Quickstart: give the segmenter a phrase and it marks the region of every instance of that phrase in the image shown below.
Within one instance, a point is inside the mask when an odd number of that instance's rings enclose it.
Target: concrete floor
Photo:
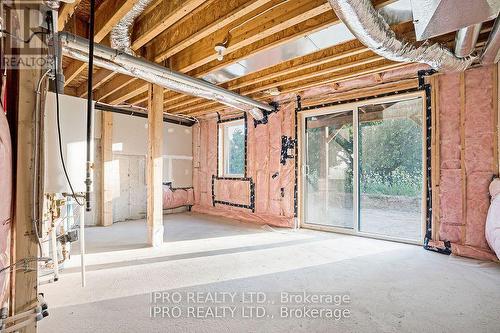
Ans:
[[[83,290],[80,285],[79,255],[72,256],[58,282],[40,287],[48,302],[50,315],[38,325],[42,333],[77,332],[327,332],[500,332],[500,265],[431,253],[417,246],[309,230],[296,231],[275,229],[193,214],[175,214],[164,217],[166,243],[160,249],[145,248],[146,230],[144,221],[122,222],[107,228],[87,228],[87,286]],[[282,303],[281,292],[300,293],[305,291],[312,294],[349,296],[350,301],[337,306],[325,300],[320,304],[304,303],[302,299],[294,303]],[[282,319],[280,314],[304,307],[331,310],[337,317],[340,311],[349,310],[349,317],[343,312],[344,318],[337,320],[322,312],[323,319]],[[151,317],[151,308],[163,310],[164,306],[171,316],[181,312],[181,318]],[[250,300],[250,292],[263,292],[266,298],[263,303],[243,303],[241,299]],[[161,292],[171,300],[152,302],[152,292]],[[254,310],[254,317],[249,319],[252,307],[265,310],[264,318],[255,318],[262,310]],[[222,299],[224,291],[234,293],[235,298]],[[234,307],[234,318],[229,311],[223,312],[224,307]],[[195,292],[203,299],[192,299]],[[210,314],[225,317],[211,319]]]

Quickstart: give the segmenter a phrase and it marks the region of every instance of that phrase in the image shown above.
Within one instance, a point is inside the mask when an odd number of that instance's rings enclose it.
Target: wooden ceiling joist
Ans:
[[[258,93],[263,93],[272,88],[277,88],[281,86],[314,78],[328,74],[344,71],[359,66],[378,62],[384,59],[383,57],[376,55],[372,55],[367,57],[356,57],[349,57],[340,61],[336,61],[330,64],[326,64],[323,68],[313,68],[313,70],[307,69],[303,71],[301,75],[283,76],[285,77],[266,81],[256,86],[250,86],[249,89],[240,91],[240,94],[246,96]],[[194,107],[189,105],[178,110],[179,105],[172,105],[168,110],[173,113],[185,113]],[[201,103],[196,105],[197,108],[204,107],[208,107],[218,104],[211,101],[204,101]]]
[[[81,0],[76,0],[72,3],[63,3],[59,10],[58,17],[58,30],[61,31],[64,29],[65,25],[68,21],[73,15],[75,11],[75,10],[78,6],[80,4]]]
[[[386,71],[398,67],[406,66],[400,63],[396,63],[386,60],[385,60],[380,64],[367,66],[363,66],[358,69],[353,70],[349,70],[345,73],[334,76],[329,75],[325,77],[317,78],[310,82],[301,82],[295,85],[284,86],[281,92],[282,95],[293,93],[297,93],[312,88],[322,86],[336,82],[341,82],[369,75],[374,73]],[[210,108],[203,108],[199,110],[193,110],[183,114],[191,116],[198,116],[209,113],[226,111],[227,107],[222,105],[217,105],[216,107]],[[267,100],[269,96],[264,96],[250,96],[256,100]]]
[[[157,62],[161,62],[206,37],[221,29],[225,29],[226,26],[252,12],[258,8],[265,5],[272,0],[229,0],[227,1],[218,1],[211,4],[204,10],[195,13],[189,17],[185,17],[170,28],[166,30],[157,37],[154,42],[146,46],[145,53],[148,58]]]
[[[107,81],[116,75],[116,73],[106,69],[100,68],[94,73],[93,80],[93,91],[101,86]],[[77,96],[82,98],[87,96],[88,89],[87,84],[87,82],[84,83],[77,87]]]
[[[132,31],[132,47],[139,55],[190,76],[199,78],[248,58],[257,53],[274,48],[339,23],[327,0],[176,0],[168,1],[156,0],[137,18]],[[341,82],[361,76],[372,75],[406,65],[389,61],[373,53],[356,39],[267,67],[219,85],[224,88],[257,100],[268,101],[272,99],[268,89],[278,88],[282,96],[324,85],[337,85]],[[98,68],[94,73],[94,99],[111,104],[123,104],[142,105],[147,102],[148,83],[142,80]],[[215,102],[164,90],[164,110],[173,113],[195,115],[228,110],[227,106]],[[95,25],[101,30],[95,36],[104,40],[116,23],[138,0],[106,0],[97,10],[106,12],[96,16],[105,21]],[[87,89],[82,71],[87,65],[72,60],[65,68],[66,81],[77,96],[86,97]],[[409,22],[393,27],[397,34],[408,35],[413,33],[413,24]],[[219,62],[214,48],[217,43],[225,43],[226,49],[223,60]],[[378,9],[395,1],[393,0],[371,0]],[[109,10],[112,6],[120,6],[120,15]],[[382,76],[380,83],[385,83]],[[123,6],[129,6],[126,11]]]
[[[156,7],[145,15],[139,17],[139,18],[134,25],[132,40],[132,49],[137,50],[140,48],[178,21],[186,15],[194,11],[198,7],[210,1],[200,0],[172,0],[168,1],[163,1],[156,3]]]

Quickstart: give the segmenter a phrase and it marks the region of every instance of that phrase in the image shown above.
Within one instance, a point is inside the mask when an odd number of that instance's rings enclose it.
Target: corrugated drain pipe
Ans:
[[[123,74],[139,78],[151,83],[157,84],[171,90],[184,94],[216,101],[242,111],[248,112],[254,119],[261,120],[263,117],[263,111],[271,112],[274,111],[275,107],[266,103],[256,101],[248,97],[243,96],[210,83],[169,69],[160,65],[99,44],[94,44],[94,62],[97,66],[111,70]],[[85,62],[89,62],[89,55],[88,40],[67,32],[59,33],[64,55]]]
[[[390,60],[401,62],[415,62],[424,63],[430,65],[433,69],[443,71],[463,71],[469,67],[475,59],[474,57],[459,58],[442,45],[438,44],[433,44],[429,45],[425,43],[419,46],[398,39],[384,18],[373,6],[370,0],[328,0],[331,6],[337,15],[355,36],[360,41],[366,46],[376,53]]]

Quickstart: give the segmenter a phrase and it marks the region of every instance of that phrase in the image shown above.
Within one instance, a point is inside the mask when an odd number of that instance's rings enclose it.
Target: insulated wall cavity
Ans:
[[[294,226],[294,208],[295,162],[294,158],[286,159],[285,164],[281,164],[282,135],[295,140],[295,102],[289,102],[281,105],[279,111],[268,115],[268,123],[254,125],[253,119],[249,116],[247,120],[246,153],[246,172],[245,179],[226,179],[219,177],[218,166],[218,118],[214,117],[201,120],[199,124],[193,126],[193,149],[194,155],[193,184],[195,191],[195,202],[194,211],[222,216],[252,222],[277,226],[290,227]]]
[[[435,82],[437,91],[437,106],[439,121],[439,203],[438,212],[439,216],[438,233],[439,241],[448,241],[452,243],[452,251],[457,254],[485,259],[493,258],[485,238],[485,224],[490,200],[488,187],[494,175],[498,174],[497,107],[497,66],[485,66],[471,69],[462,74],[448,74],[438,76]]]

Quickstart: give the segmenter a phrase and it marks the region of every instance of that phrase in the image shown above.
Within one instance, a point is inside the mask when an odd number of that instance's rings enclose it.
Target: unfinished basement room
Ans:
[[[500,0],[0,0],[0,333],[53,333],[222,332],[499,333],[500,325]]]

